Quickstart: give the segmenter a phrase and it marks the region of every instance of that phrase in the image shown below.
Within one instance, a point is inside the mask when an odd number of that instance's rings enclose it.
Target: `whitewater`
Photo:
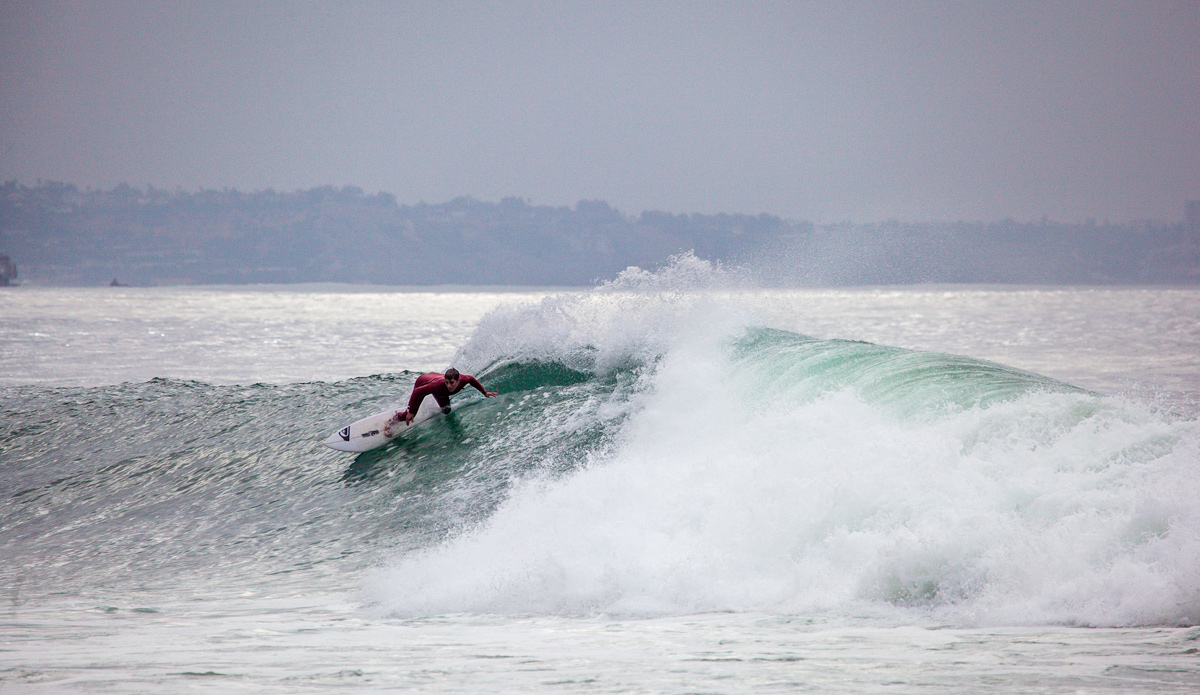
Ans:
[[[0,586],[7,600],[0,628],[0,687],[7,692],[319,692],[351,685],[390,692],[1195,692],[1200,683],[1200,291],[1193,288],[1045,288],[933,287],[788,290],[758,287],[743,274],[685,255],[654,271],[632,269],[592,289],[287,287],[225,288],[15,288],[0,295],[0,495]],[[456,413],[417,426],[391,447],[358,456],[323,449],[320,440],[349,421],[404,401],[417,374],[450,366],[475,375],[500,397],[455,396]]]

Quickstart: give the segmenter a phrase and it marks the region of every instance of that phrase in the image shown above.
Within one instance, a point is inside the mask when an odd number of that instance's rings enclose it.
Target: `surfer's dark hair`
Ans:
[[[460,377],[460,373],[454,368],[450,368],[444,373],[444,377],[447,381],[451,380],[455,380]]]

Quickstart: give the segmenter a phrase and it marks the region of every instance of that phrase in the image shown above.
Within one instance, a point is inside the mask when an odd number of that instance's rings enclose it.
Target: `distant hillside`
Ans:
[[[920,282],[1057,283],[1200,283],[1200,246],[1178,225],[1155,223],[1116,225],[999,222],[942,224],[813,225],[766,215],[688,215],[649,211],[630,217],[600,201],[582,201],[573,207],[534,206],[517,197],[490,203],[463,197],[442,204],[399,205],[391,194],[367,195],[361,189],[325,187],[288,193],[223,191],[177,192],[121,186],[109,191],[82,191],[69,184],[49,182],[31,188],[11,182],[0,185],[0,251],[14,259],[24,280],[44,284],[101,284],[117,278],[124,284],[327,282],[406,284],[581,285],[612,276],[629,265],[653,268],[671,255],[689,250],[701,257],[756,268],[765,281],[780,284],[883,284]]]

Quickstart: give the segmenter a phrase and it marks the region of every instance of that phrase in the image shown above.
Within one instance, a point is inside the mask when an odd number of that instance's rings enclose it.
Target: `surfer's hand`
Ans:
[[[406,410],[402,416],[405,421],[406,425],[412,424],[414,417],[412,413]]]
[[[497,396],[499,394],[496,392],[488,392],[484,391],[484,396],[488,398]]]

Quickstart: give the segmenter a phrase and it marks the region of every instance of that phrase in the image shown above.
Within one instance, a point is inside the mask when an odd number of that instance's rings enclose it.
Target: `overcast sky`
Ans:
[[[393,193],[401,203],[441,203],[463,194],[490,201],[516,195],[539,205],[572,205],[580,199],[603,199],[630,215],[643,211],[768,213],[812,221],[1059,219],[1181,219],[1184,200],[1200,198],[1200,2],[496,2],[77,2],[0,0],[0,179],[32,184],[43,178],[105,189],[121,182],[165,188],[297,189],[329,184]]]

